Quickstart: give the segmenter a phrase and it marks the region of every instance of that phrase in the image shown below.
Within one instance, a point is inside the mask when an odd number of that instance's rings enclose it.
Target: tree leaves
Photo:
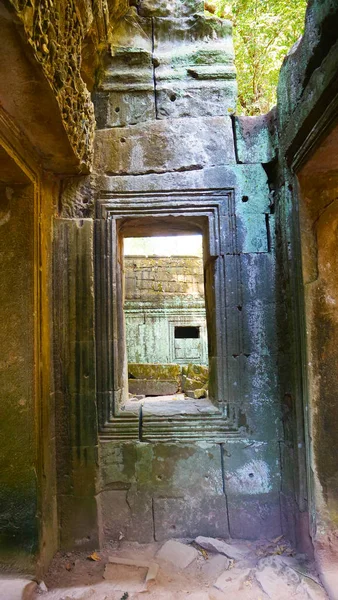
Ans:
[[[276,102],[276,91],[280,67],[285,56],[303,32],[305,12],[307,0],[247,0],[214,0],[217,15],[232,21],[239,92],[237,110],[238,114],[257,115],[269,111]]]

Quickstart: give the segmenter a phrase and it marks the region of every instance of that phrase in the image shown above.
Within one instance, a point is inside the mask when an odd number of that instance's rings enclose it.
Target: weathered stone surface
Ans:
[[[220,451],[219,446],[205,443],[187,444],[166,444],[128,443],[120,444],[104,441],[100,446],[101,482],[99,487],[103,490],[99,495],[99,502],[106,539],[117,539],[121,530],[127,539],[139,540],[141,535],[145,542],[152,538],[154,530],[156,540],[164,540],[170,537],[187,537],[194,538],[197,534],[228,536],[226,499],[223,492]],[[154,515],[154,524],[152,520],[152,510]]]
[[[224,592],[228,595],[241,593],[245,588],[245,583],[249,580],[250,574],[250,569],[241,569],[235,568],[225,572],[219,576],[214,585],[218,589]]]
[[[258,494],[254,496],[245,496],[237,495],[228,498],[228,511],[230,526],[230,533],[232,537],[239,539],[256,539],[260,537],[273,538],[281,534],[280,508],[279,495],[275,495],[271,494]]]
[[[209,372],[207,367],[203,365],[198,365],[190,363],[186,366],[182,367],[182,374],[188,377],[195,379],[199,379],[203,383],[207,381],[208,379]]]
[[[240,263],[243,285],[242,291],[244,304],[250,303],[259,300],[266,304],[270,304],[274,302],[276,298],[276,288],[274,275],[276,268],[276,259],[274,253],[247,254],[243,254],[240,258]],[[239,302],[234,301],[237,306]]]
[[[301,579],[298,573],[286,565],[280,557],[270,557],[260,561],[259,566],[255,574],[256,579],[259,583],[266,594],[272,599],[281,596],[289,597],[292,590],[300,584]]]
[[[68,549],[75,543],[86,548],[95,548],[98,540],[95,488],[97,465],[97,418],[95,398],[95,352],[94,329],[93,266],[93,225],[91,220],[61,219],[55,223],[54,238],[56,257],[54,268],[55,276],[55,303],[54,322],[57,327],[55,350],[57,365],[55,372],[55,384],[57,392],[56,414],[57,422],[57,459],[59,479],[58,486],[60,516],[64,525],[61,534],[61,545]],[[76,511],[76,498],[79,506]]]
[[[129,392],[133,394],[143,394],[147,396],[164,396],[174,394],[178,391],[179,385],[176,380],[167,380],[163,381],[159,380],[137,379],[129,379],[128,384]]]
[[[100,447],[101,481],[100,485],[101,489],[110,488],[117,482],[136,484],[140,491],[156,494],[162,497],[175,495],[179,498],[184,494],[194,491],[202,496],[209,493],[216,496],[223,494],[220,445],[202,442],[187,444],[163,443],[151,444],[136,442],[125,442],[121,444],[109,441],[101,441]]]
[[[201,383],[203,383],[199,380],[197,380],[187,377],[182,376],[182,387],[183,391],[193,391],[199,389],[201,389]]]
[[[301,586],[310,599],[311,600],[327,600],[327,595],[322,585],[315,582],[312,578],[308,577],[302,577],[302,581]]]
[[[207,396],[207,392],[209,376],[209,368],[202,365],[198,365],[190,363],[186,366],[182,368],[182,390],[190,397],[197,399],[202,398]]]
[[[244,163],[268,163],[272,161],[276,158],[277,150],[277,136],[276,109],[272,109],[268,114],[256,117],[239,116],[234,119],[236,134],[236,149],[239,162]]]
[[[141,255],[124,255],[125,275],[125,294],[124,309],[126,325],[126,337],[128,361],[140,363],[160,363],[173,362],[181,364],[190,362],[207,363],[207,328],[205,312],[203,261],[202,257],[184,256],[168,256],[164,257]],[[178,335],[176,327],[194,327],[198,333],[195,338],[189,337],[189,333]],[[149,374],[137,375],[133,376],[145,379]],[[159,379],[168,379],[165,374]],[[135,233],[140,232],[136,224]]]
[[[227,537],[229,535],[227,515],[227,501],[225,495],[213,495],[209,493],[200,496],[196,493],[186,493],[184,498],[175,498],[171,497],[167,498],[154,498],[154,512],[155,538],[160,541],[170,538],[195,538],[197,534],[201,533],[207,535]]]
[[[1,305],[0,326],[0,342],[3,356],[0,360],[0,392],[2,417],[0,427],[0,441],[1,445],[0,462],[1,477],[0,494],[0,504],[2,508],[1,529],[0,561],[9,562],[15,568],[15,552],[9,552],[9,548],[15,548],[20,558],[21,569],[31,570],[31,555],[37,551],[38,543],[38,534],[36,516],[37,505],[36,454],[36,428],[35,417],[37,400],[35,389],[35,381],[37,376],[35,351],[33,342],[36,338],[35,303],[35,285],[36,271],[34,267],[34,255],[36,248],[34,237],[36,230],[34,226],[34,190],[22,172],[24,185],[18,185],[17,189],[0,187],[1,222],[0,245],[1,270],[0,301]],[[11,160],[7,164],[7,177],[11,172]],[[17,174],[18,166],[13,173]]]
[[[153,364],[149,363],[145,364],[141,363],[134,363],[128,362],[128,371],[129,379],[141,379],[154,380],[169,381],[176,380],[179,382],[181,373],[181,369],[179,365],[175,364]]]
[[[155,121],[150,124],[136,125],[132,128],[109,129],[98,131],[95,140],[95,168],[100,174],[117,175],[156,173],[163,173],[173,171],[200,170],[211,165],[234,164],[235,160],[232,133],[232,129],[230,117],[210,117],[202,120],[198,119],[178,119],[173,122],[169,121]]]
[[[223,572],[229,569],[231,562],[227,557],[221,554],[217,554],[213,556],[208,556],[208,560],[203,564],[202,569],[203,575],[207,577],[209,580],[214,582]]]
[[[152,57],[152,40],[151,23],[149,19],[139,17],[135,7],[130,7],[125,17],[121,19],[115,28],[112,45],[110,51],[109,62],[102,81],[94,97],[97,124],[99,128],[119,127],[156,119],[154,83]]]
[[[73,1],[66,5],[59,6],[18,4],[14,1],[7,2],[10,12],[3,6],[3,14],[8,15],[1,20],[1,37],[6,48],[6,60],[1,60],[1,88],[2,105],[16,120],[34,147],[39,149],[45,168],[60,173],[82,171],[90,167],[95,123],[94,111],[89,92],[83,78],[85,70],[86,81],[92,80],[100,62],[98,47],[107,42],[106,32],[109,19],[108,3],[105,11],[98,9],[94,20],[92,8],[88,3]],[[111,16],[123,13],[126,9],[124,0],[114,6]],[[35,85],[22,94],[21,82],[25,80],[35,80]],[[91,47],[90,60],[86,61],[87,47]],[[8,68],[12,61],[17,65],[15,70]],[[84,51],[83,42],[86,36],[86,51]],[[91,29],[90,43],[87,35]],[[11,94],[7,93],[6,87],[11,90]]]
[[[225,489],[227,496],[242,495],[254,496],[258,494],[278,493],[280,486],[279,455],[279,446],[277,442],[273,443],[269,443],[239,440],[227,441],[223,446],[224,458],[224,471]]]
[[[316,2],[309,6],[306,14],[304,35],[289,52],[282,67],[278,84],[278,130],[284,134],[280,136],[279,145],[284,151],[289,148],[304,124],[309,115],[313,115],[310,127],[315,123],[318,116],[313,113],[320,102],[325,89],[327,94],[332,95],[331,85],[336,73],[336,64],[338,47],[335,38],[330,39],[330,43],[326,44],[328,32],[338,23],[338,14],[337,7],[332,0],[326,0],[323,4]],[[326,105],[327,99],[322,102]],[[297,150],[295,146],[293,153]]]
[[[60,519],[63,525],[60,535],[60,544],[63,549],[67,550],[71,550],[75,547],[81,547],[83,550],[88,551],[98,547],[98,537],[97,508],[95,496],[91,495],[76,496],[70,494],[68,495],[63,495],[59,497],[59,513]]]
[[[197,389],[193,391],[190,391],[186,392],[186,394],[187,396],[195,399],[199,399],[207,397],[208,393],[207,389],[203,389],[203,388],[201,389]]]
[[[184,569],[189,565],[197,558],[198,554],[197,550],[191,546],[172,540],[168,540],[170,541],[165,542],[157,554],[157,558],[166,562],[170,562],[180,569]]]
[[[174,11],[159,2],[150,8],[148,1],[140,1],[136,9],[132,6],[125,18],[120,21],[115,31],[112,47],[112,54],[100,88],[101,98],[103,89],[108,95],[108,103],[99,108],[99,114],[105,113],[100,120],[100,126],[111,126],[138,122],[139,120],[218,115],[227,115],[235,110],[237,91],[234,57],[231,34],[231,23],[204,13],[203,7],[191,4],[184,6],[175,4]],[[118,114],[113,119],[109,118],[110,114],[109,105],[112,98],[116,101],[115,110]],[[176,25],[180,14],[180,26]]]
[[[226,114],[233,112],[235,107],[237,91],[230,22],[203,14],[200,8],[189,4],[185,9],[186,14],[181,16],[179,30],[176,25],[177,13],[168,14],[163,18],[154,18],[154,57],[156,61],[155,76],[156,80],[157,114],[158,118],[171,118]]]
[[[101,492],[98,497],[98,504],[99,516],[101,524],[101,534],[104,541],[112,540],[116,541],[122,538],[131,541],[137,541],[141,543],[146,543],[151,542],[154,538],[152,507],[152,500],[149,493],[142,493],[134,492],[128,484],[124,490],[120,482],[115,483],[116,488]]]
[[[218,539],[214,539],[209,537],[198,536],[194,541],[203,548],[209,551],[218,553],[239,561],[243,559],[247,555],[248,551],[235,545],[230,544]]]

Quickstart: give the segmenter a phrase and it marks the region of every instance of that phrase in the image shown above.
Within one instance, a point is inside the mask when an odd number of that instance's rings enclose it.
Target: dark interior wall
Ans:
[[[0,489],[1,507],[1,553],[3,559],[13,566],[22,561],[22,567],[29,567],[29,557],[35,554],[38,549],[37,495],[36,462],[36,427],[35,394],[36,379],[35,363],[36,359],[34,322],[35,300],[34,288],[35,284],[34,263],[35,258],[34,235],[34,188],[27,180],[27,184],[1,186],[0,211],[1,234],[0,239],[1,277],[0,284],[1,323],[0,330],[0,341],[2,358],[0,364],[0,382],[2,414],[0,431],[1,455],[1,485]]]
[[[332,169],[337,152],[333,147],[332,141],[337,139],[336,127],[305,165],[299,174],[300,190],[300,226],[306,333],[307,383],[307,399],[310,412],[309,429],[310,442],[309,463],[310,480],[312,487],[312,532],[317,557],[325,582],[330,589],[337,586],[336,570],[337,548],[331,532],[335,530],[338,517],[338,471],[337,467],[338,429],[337,379],[338,359],[337,341],[338,337],[337,305],[338,301],[338,267],[336,250],[338,230],[338,169]],[[326,162],[324,152],[328,151]]]
[[[17,137],[17,130],[8,117],[4,121],[0,113],[1,148],[0,153],[1,180],[0,222],[1,226],[0,245],[1,276],[0,283],[1,322],[0,335],[2,354],[0,365],[0,393],[2,413],[0,427],[1,443],[0,462],[1,532],[0,555],[3,568],[40,574],[57,549],[58,537],[56,513],[54,408],[52,353],[51,287],[51,265],[52,219],[58,192],[58,181],[40,170],[34,151],[23,137]]]
[[[309,401],[313,411],[311,431],[313,439],[315,460],[312,464],[314,475],[321,487],[323,496],[329,513],[328,518],[335,522],[338,517],[338,470],[335,449],[338,441],[338,405],[336,400],[338,355],[337,340],[338,333],[337,320],[338,267],[336,247],[337,243],[338,211],[337,193],[338,189],[338,178],[336,172],[335,176],[318,177],[314,183],[310,177],[300,175],[301,189],[301,211],[300,215],[302,243],[303,275],[306,313],[309,386]],[[309,229],[313,237],[313,252],[307,252],[310,247],[308,233]]]
[[[285,327],[279,340],[285,359],[286,370],[283,377],[285,394],[284,411],[289,441],[283,467],[284,473],[291,474],[292,465],[296,465],[295,476],[288,481],[294,485],[296,505],[299,509],[298,536],[299,543],[306,543],[306,530],[310,532],[322,577],[332,597],[336,597],[337,583],[332,565],[337,560],[336,527],[336,513],[337,491],[335,466],[338,444],[335,425],[336,405],[336,319],[335,315],[336,285],[335,245],[336,231],[336,175],[337,135],[335,125],[338,104],[337,89],[338,43],[337,37],[338,7],[333,0],[311,0],[308,4],[304,37],[286,58],[281,71],[278,88],[277,122],[278,132],[278,163],[274,172],[279,272],[279,292],[285,307]]]
[[[52,293],[52,262],[53,220],[58,205],[60,182],[66,173],[73,175],[90,170],[95,122],[91,99],[81,74],[92,85],[95,70],[100,60],[100,47],[105,45],[109,19],[116,20],[128,9],[124,0],[119,1],[102,9],[101,2],[85,3],[72,0],[50,5],[43,3],[21,3],[14,0],[4,0],[0,6],[0,68],[1,74],[0,145],[0,338],[2,354],[0,361],[0,405],[2,409],[0,423],[0,556],[5,568],[33,573],[40,576],[47,567],[59,544],[59,525],[57,517],[55,454],[55,408],[59,403],[59,394],[54,392]],[[75,193],[70,195],[72,204],[76,204],[78,200]],[[81,349],[72,347],[81,362]],[[46,32],[45,23],[51,23]],[[81,195],[84,203],[88,200]]]

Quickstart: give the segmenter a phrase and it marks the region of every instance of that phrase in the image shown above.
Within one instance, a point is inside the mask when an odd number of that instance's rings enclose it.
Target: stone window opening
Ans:
[[[237,243],[235,221],[234,194],[232,189],[219,188],[207,190],[176,190],[161,193],[143,192],[106,192],[97,200],[95,229],[96,341],[96,363],[98,414],[101,439],[137,439],[143,441],[190,439],[223,439],[226,434],[237,435],[238,425],[238,413],[234,400],[233,388],[228,385],[229,371],[233,366],[226,346],[234,319],[226,319],[226,301],[230,301],[231,289],[237,285],[237,272],[233,273],[228,294],[224,294],[226,279],[226,261],[237,254]],[[128,238],[183,236],[197,235],[202,236],[203,248],[203,277],[207,344],[202,366],[208,369],[208,397],[198,399],[189,397],[181,401],[131,400],[129,396],[130,365],[128,361],[127,344],[129,338],[125,318],[127,289],[125,278],[125,263],[124,250]],[[170,360],[170,364],[177,364],[183,377],[189,377],[189,373],[183,372],[187,364],[181,342],[198,342],[199,339],[175,339],[175,326],[202,326],[197,318],[178,322],[172,317],[168,321],[169,333],[174,343],[169,346],[175,354]],[[136,306],[135,314],[140,312]]]
[[[200,327],[198,326],[175,326],[175,339],[191,339],[200,338]]]
[[[128,402],[141,402],[150,400],[164,403],[194,400],[206,400],[208,396],[208,358],[202,235],[194,233],[190,235],[124,238],[123,245],[124,314],[128,371]]]

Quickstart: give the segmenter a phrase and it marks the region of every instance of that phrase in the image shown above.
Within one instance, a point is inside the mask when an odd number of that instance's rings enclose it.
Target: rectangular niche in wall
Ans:
[[[97,338],[97,395],[101,436],[114,439],[170,440],[175,439],[214,439],[237,430],[228,399],[226,342],[227,332],[225,295],[225,255],[236,253],[235,221],[232,192],[227,190],[177,192],[153,195],[141,193],[107,194],[97,202],[95,251],[96,255]],[[129,395],[128,380],[139,377],[128,365],[125,309],[132,310],[126,301],[126,291],[130,282],[125,281],[124,245],[126,238],[161,236],[176,236],[200,235],[203,240],[203,262],[205,301],[199,314],[185,315],[170,314],[167,320],[168,361],[151,361],[160,365],[167,362],[177,367],[182,373],[183,380],[190,377],[187,367],[188,362],[195,369],[209,366],[208,398],[172,403],[165,408],[152,411],[148,405],[131,401],[136,392]],[[199,346],[203,337],[209,338],[203,352]],[[139,317],[139,308],[135,305],[135,319]]]
[[[201,337],[200,334],[200,326],[175,326],[174,331],[174,335],[175,339],[198,339]]]

